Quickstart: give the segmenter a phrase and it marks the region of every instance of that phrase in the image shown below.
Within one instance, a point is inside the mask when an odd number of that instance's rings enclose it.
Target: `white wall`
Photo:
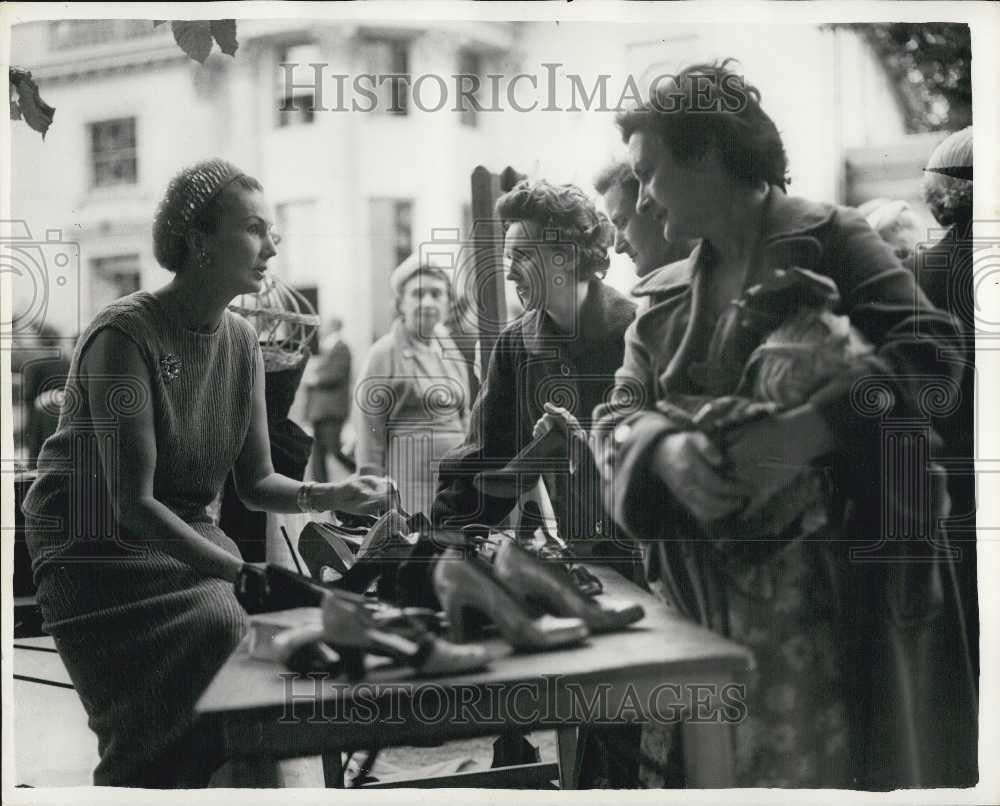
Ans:
[[[81,243],[83,318],[89,319],[86,267],[94,257],[137,251],[142,257],[144,287],[154,287],[169,277],[153,261],[148,234],[155,205],[170,175],[183,165],[213,155],[230,159],[261,179],[273,204],[311,199],[315,204],[315,228],[296,252],[309,256],[308,265],[289,280],[317,284],[322,314],[343,316],[346,341],[362,352],[370,342],[372,299],[386,292],[385,277],[371,274],[368,201],[379,196],[414,200],[414,249],[437,228],[459,228],[463,205],[469,202],[469,173],[479,163],[496,172],[509,164],[531,176],[576,183],[593,193],[592,178],[609,160],[624,154],[611,111],[565,111],[571,100],[565,73],[578,73],[589,91],[600,72],[610,74],[608,104],[615,106],[628,72],[638,79],[695,61],[735,55],[748,79],[761,89],[764,107],[776,121],[787,146],[794,193],[821,200],[840,200],[844,148],[894,140],[902,131],[902,118],[877,60],[853,33],[823,31],[811,26],[714,26],[524,23],[511,27],[443,24],[429,32],[414,31],[409,63],[413,73],[455,73],[460,48],[472,41],[497,49],[486,64],[489,72],[538,74],[540,91],[520,93],[542,101],[535,112],[480,112],[478,128],[462,127],[458,113],[424,113],[412,105],[408,116],[319,112],[310,126],[275,127],[274,35],[314,35],[332,74],[364,71],[351,25],[257,21],[244,27],[236,61],[215,53],[201,68],[160,37],[102,49],[122,61],[146,47],[174,62],[71,80],[44,80],[41,95],[58,110],[46,141],[22,124],[12,126],[14,214],[25,219],[35,234],[56,226]],[[139,182],[136,186],[90,191],[87,122],[125,115],[138,117]],[[91,50],[48,53],[45,24],[19,27],[13,36],[14,62],[28,66],[84,58]],[[544,112],[545,63],[561,63],[555,103],[564,111]],[[623,290],[633,283],[630,261],[616,255],[609,280]],[[63,329],[73,329],[72,315],[54,311],[53,320]]]

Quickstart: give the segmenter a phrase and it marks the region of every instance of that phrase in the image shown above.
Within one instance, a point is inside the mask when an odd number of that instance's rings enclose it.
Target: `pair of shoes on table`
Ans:
[[[297,672],[343,671],[351,681],[364,678],[366,653],[389,658],[398,663],[408,665],[422,675],[448,675],[476,670],[486,665],[493,658],[482,645],[458,645],[438,637],[432,630],[438,623],[435,612],[413,608],[395,608],[371,602],[362,596],[342,591],[332,591],[324,597],[322,604],[322,626],[293,628],[275,636],[274,643],[278,655],[289,668]]]
[[[434,586],[445,610],[452,638],[458,641],[466,639],[470,631],[470,615],[477,612],[494,622],[506,640],[518,649],[541,650],[571,645],[582,641],[592,632],[604,632],[621,629],[644,618],[644,610],[639,604],[616,602],[599,603],[583,595],[566,575],[534,557],[511,540],[503,540],[495,550],[492,566],[477,555],[465,556],[457,550],[450,550],[438,560],[433,573]]]

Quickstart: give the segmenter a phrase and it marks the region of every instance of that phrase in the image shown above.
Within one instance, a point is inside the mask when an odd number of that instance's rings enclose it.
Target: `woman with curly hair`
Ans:
[[[277,512],[344,510],[372,514],[383,507],[388,491],[385,479],[358,476],[339,484],[305,484],[273,472],[268,440],[263,358],[252,325],[226,308],[237,295],[257,292],[276,250],[269,209],[259,182],[223,160],[210,160],[181,171],[168,185],[152,227],[157,261],[175,277],[154,292],[139,291],[110,304],[95,317],[78,341],[72,360],[57,432],[45,442],[38,462],[39,474],[24,502],[27,538],[45,631],[52,636],[98,737],[100,761],[94,772],[94,784],[159,788],[204,786],[223,759],[220,738],[194,725],[194,703],[246,631],[246,614],[236,598],[233,582],[260,572],[245,565],[234,541],[217,526],[207,510],[233,469],[239,494],[247,508]]]
[[[543,180],[535,182],[523,181],[497,201],[496,209],[506,226],[503,256],[506,272],[526,310],[498,336],[480,394],[473,409],[468,437],[443,463],[431,518],[436,525],[455,528],[474,523],[496,525],[511,511],[516,499],[500,490],[480,491],[472,481],[480,471],[501,469],[536,436],[554,426],[580,436],[589,423],[590,413],[611,387],[614,373],[622,360],[625,330],[634,318],[635,305],[601,281],[609,265],[608,252],[614,237],[610,223],[581,190],[573,185],[553,185]],[[548,480],[562,538],[570,540],[603,534],[607,530],[599,504],[585,494],[588,468],[575,468],[572,481],[564,475]],[[521,479],[520,490],[531,486],[533,481]]]
[[[526,310],[498,336],[464,444],[443,459],[431,519],[438,529],[454,530],[470,524],[498,525],[514,506],[519,493],[532,489],[538,477],[519,471],[516,484],[483,485],[474,481],[480,472],[502,470],[515,455],[550,428],[562,430],[567,454],[547,457],[558,470],[543,474],[552,499],[560,536],[580,552],[604,559],[631,578],[635,564],[631,550],[615,541],[599,496],[600,475],[585,441],[593,410],[612,389],[615,372],[622,362],[625,332],[635,317],[635,304],[604,283],[614,233],[610,223],[581,189],[571,184],[555,185],[543,180],[522,182],[498,200],[495,210],[506,226],[503,253],[505,270]],[[587,761],[582,768],[581,785],[632,786],[636,777],[637,727],[598,730],[581,739]]]

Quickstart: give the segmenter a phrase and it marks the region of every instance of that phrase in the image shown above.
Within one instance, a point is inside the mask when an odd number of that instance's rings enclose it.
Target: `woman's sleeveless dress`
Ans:
[[[149,386],[125,375],[108,378],[108,408],[123,416],[149,405],[154,412],[157,454],[153,495],[203,536],[239,557],[237,546],[214,524],[206,509],[217,496],[244,443],[250,424],[258,347],[254,331],[247,321],[228,311],[214,333],[191,332],[169,317],[156,296],[137,291],[102,310],[79,339],[72,361],[57,432],[44,444],[38,463],[39,475],[24,501],[27,538],[45,630],[52,635],[98,738],[101,760],[93,775],[97,785],[202,786],[222,760],[219,743],[194,725],[193,704],[246,631],[246,618],[229,582],[200,573],[117,522],[96,443],[116,440],[116,422],[94,419],[89,409],[87,379],[80,374],[81,357],[99,330],[113,328],[136,344],[150,372]]]

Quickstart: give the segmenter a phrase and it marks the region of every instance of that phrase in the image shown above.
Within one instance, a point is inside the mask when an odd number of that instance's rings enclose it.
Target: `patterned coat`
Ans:
[[[836,313],[845,315],[874,349],[809,396],[833,435],[836,450],[823,470],[833,482],[836,506],[826,526],[803,540],[801,533],[768,552],[745,551],[737,534],[722,542],[705,539],[693,526],[693,519],[650,469],[651,452],[675,425],[660,407],[695,396],[732,394],[750,355],[765,337],[738,302],[714,321],[703,302],[704,273],[710,269],[707,252],[699,246],[688,259],[661,269],[647,286],[653,303],[628,331],[624,363],[616,377],[616,395],[596,412],[595,440],[600,446],[606,503],[618,524],[643,544],[647,576],[671,604],[698,621],[753,648],[759,666],[748,690],[749,718],[737,728],[740,784],[754,786],[850,786],[876,788],[922,784],[948,772],[934,769],[936,715],[922,710],[933,673],[926,637],[935,633],[940,612],[939,564],[925,560],[941,558],[930,537],[942,504],[942,480],[928,472],[927,445],[936,442],[933,419],[947,405],[930,399],[928,387],[954,392],[959,367],[948,348],[955,331],[951,319],[931,306],[908,272],[860,216],[849,210],[789,197],[772,187],[764,224],[762,259],[750,271],[746,287],[773,279],[777,271],[800,267],[833,280],[841,298]],[[887,475],[892,460],[925,483],[917,501]],[[916,528],[921,539],[882,545],[881,536],[913,535]],[[897,732],[908,714],[916,719],[916,737]],[[882,439],[894,427],[907,439]],[[940,646],[936,658],[949,658],[949,649]]]

